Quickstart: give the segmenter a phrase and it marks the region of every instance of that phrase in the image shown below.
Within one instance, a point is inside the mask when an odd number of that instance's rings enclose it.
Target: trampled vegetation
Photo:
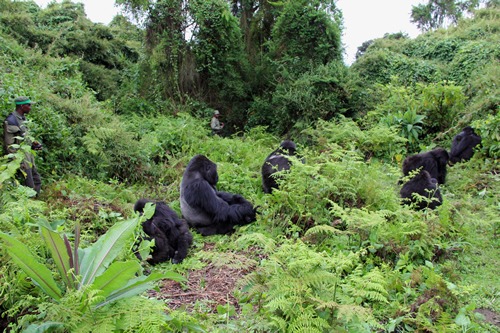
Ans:
[[[353,66],[344,66],[341,57],[342,14],[331,1],[296,1],[262,4],[258,11],[247,1],[228,2],[221,0],[179,2],[167,0],[154,2],[116,1],[146,20],[140,29],[120,15],[108,26],[89,22],[81,5],[65,1],[40,9],[35,3],[0,0],[0,108],[3,120],[13,109],[13,98],[24,94],[37,102],[28,117],[31,133],[45,148],[35,156],[43,179],[42,196],[15,181],[23,148],[14,159],[4,156],[0,161],[0,328],[15,332],[500,332],[500,280],[498,274],[500,219],[500,112],[500,10],[494,1],[451,27],[431,30],[413,40],[402,34],[392,34],[364,43]],[[180,215],[179,188],[185,166],[195,154],[204,154],[218,165],[218,190],[240,194],[260,208],[257,220],[228,235],[202,236],[193,231],[194,241],[183,263],[150,265],[133,254],[143,219],[133,212],[133,205],[139,197],[164,201]],[[447,182],[439,187],[444,201],[437,209],[417,211],[399,202],[401,163],[406,156],[440,147],[450,150],[452,138],[470,124],[483,139],[472,160],[448,167]],[[285,137],[297,143],[300,158],[280,180],[280,189],[264,195],[260,172],[264,159]],[[226,132],[221,137],[210,135],[209,120],[214,109],[220,109]],[[189,28],[192,33],[190,40],[183,38]]]

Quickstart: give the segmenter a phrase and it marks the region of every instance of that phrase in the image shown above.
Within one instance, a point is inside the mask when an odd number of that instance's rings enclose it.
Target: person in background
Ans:
[[[31,142],[31,140],[28,134],[28,129],[25,124],[26,120],[26,115],[30,113],[33,102],[26,96],[20,96],[15,99],[15,111],[8,115],[3,124],[4,152],[6,154],[16,153],[17,149],[11,146],[15,144],[19,145],[23,140],[27,145],[31,144],[31,149],[36,150],[42,150],[42,145],[36,141]],[[35,163],[34,156],[31,152],[26,152],[25,158],[21,164],[20,173],[20,180],[23,185],[33,188],[37,192],[37,196],[40,192],[41,186],[41,178],[37,170]]]
[[[211,120],[211,124],[212,134],[216,135],[220,135],[220,133],[224,126],[224,123],[221,123],[218,118],[220,114],[218,110],[215,110],[213,116]]]

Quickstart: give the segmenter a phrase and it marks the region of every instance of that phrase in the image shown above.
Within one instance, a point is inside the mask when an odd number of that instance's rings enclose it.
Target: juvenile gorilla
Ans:
[[[154,265],[171,259],[173,264],[180,263],[187,255],[188,249],[194,240],[190,232],[186,221],[179,219],[178,215],[166,204],[162,202],[155,202],[145,199],[139,199],[134,206],[134,211],[138,212],[142,214],[146,203],[151,202],[156,204],[155,211],[151,218],[142,223],[143,230],[150,238],[156,240],[151,254],[152,258],[147,261]]]
[[[421,168],[429,173],[432,178],[436,179],[439,184],[444,184],[446,176],[447,170],[446,168],[449,157],[448,153],[445,149],[437,148],[428,152],[427,152],[409,156],[404,160],[403,164],[402,169],[404,176],[408,176],[411,171]]]
[[[463,161],[467,161],[471,159],[474,153],[474,148],[481,143],[481,137],[474,132],[472,127],[468,126],[463,128],[462,132],[455,136],[452,142],[450,154],[450,164],[452,164]]]
[[[180,203],[182,214],[190,226],[194,228],[204,236],[219,234],[225,234],[233,232],[236,225],[246,225],[256,220],[256,210],[251,203],[240,195],[226,192],[218,192],[215,187],[218,181],[217,165],[202,155],[197,155],[191,159],[187,166],[183,176],[180,188]]]
[[[285,170],[289,170],[291,166],[291,161],[284,155],[295,156],[296,146],[294,142],[289,140],[284,140],[277,149],[267,156],[262,166],[261,172],[262,176],[262,185],[264,193],[272,193],[272,189],[278,189],[278,185],[276,179],[273,175],[277,172]]]
[[[437,180],[431,177],[431,175],[426,170],[422,170],[403,185],[400,191],[400,195],[402,199],[402,204],[408,204],[415,203],[418,210],[422,210],[427,207],[433,209],[442,204],[442,197],[439,189]],[[413,194],[417,194],[429,200],[418,198]]]

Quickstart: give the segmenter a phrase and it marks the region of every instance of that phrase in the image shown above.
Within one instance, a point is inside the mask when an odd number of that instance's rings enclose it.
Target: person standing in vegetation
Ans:
[[[20,96],[15,99],[15,111],[10,114],[5,120],[3,125],[4,153],[7,154],[16,153],[18,147],[13,147],[14,144],[19,145],[23,141],[27,144],[31,144],[31,149],[36,150],[42,150],[42,146],[39,142],[30,140],[28,129],[25,124],[26,120],[26,116],[31,110],[31,106],[33,103],[28,97]],[[21,164],[19,176],[20,180],[24,185],[33,188],[39,195],[41,187],[41,178],[37,170],[34,159],[34,155],[30,152],[26,152],[25,158]]]
[[[219,118],[220,112],[217,110],[215,110],[213,116],[211,120],[211,124],[212,134],[216,135],[220,135],[220,133],[222,130],[224,126],[224,123],[221,123],[218,118]]]

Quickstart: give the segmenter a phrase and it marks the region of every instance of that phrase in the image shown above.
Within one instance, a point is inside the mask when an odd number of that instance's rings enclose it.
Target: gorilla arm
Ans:
[[[181,206],[183,211],[183,215],[191,226],[197,228],[203,235],[222,234],[233,231],[233,226],[246,224],[255,221],[255,211],[252,205],[242,197],[238,195],[232,195],[226,192],[220,192],[220,197],[210,184],[202,179],[198,178],[193,180],[190,184],[184,188],[181,194]],[[230,205],[225,199],[234,203]],[[242,201],[242,203],[236,203],[236,202]]]

